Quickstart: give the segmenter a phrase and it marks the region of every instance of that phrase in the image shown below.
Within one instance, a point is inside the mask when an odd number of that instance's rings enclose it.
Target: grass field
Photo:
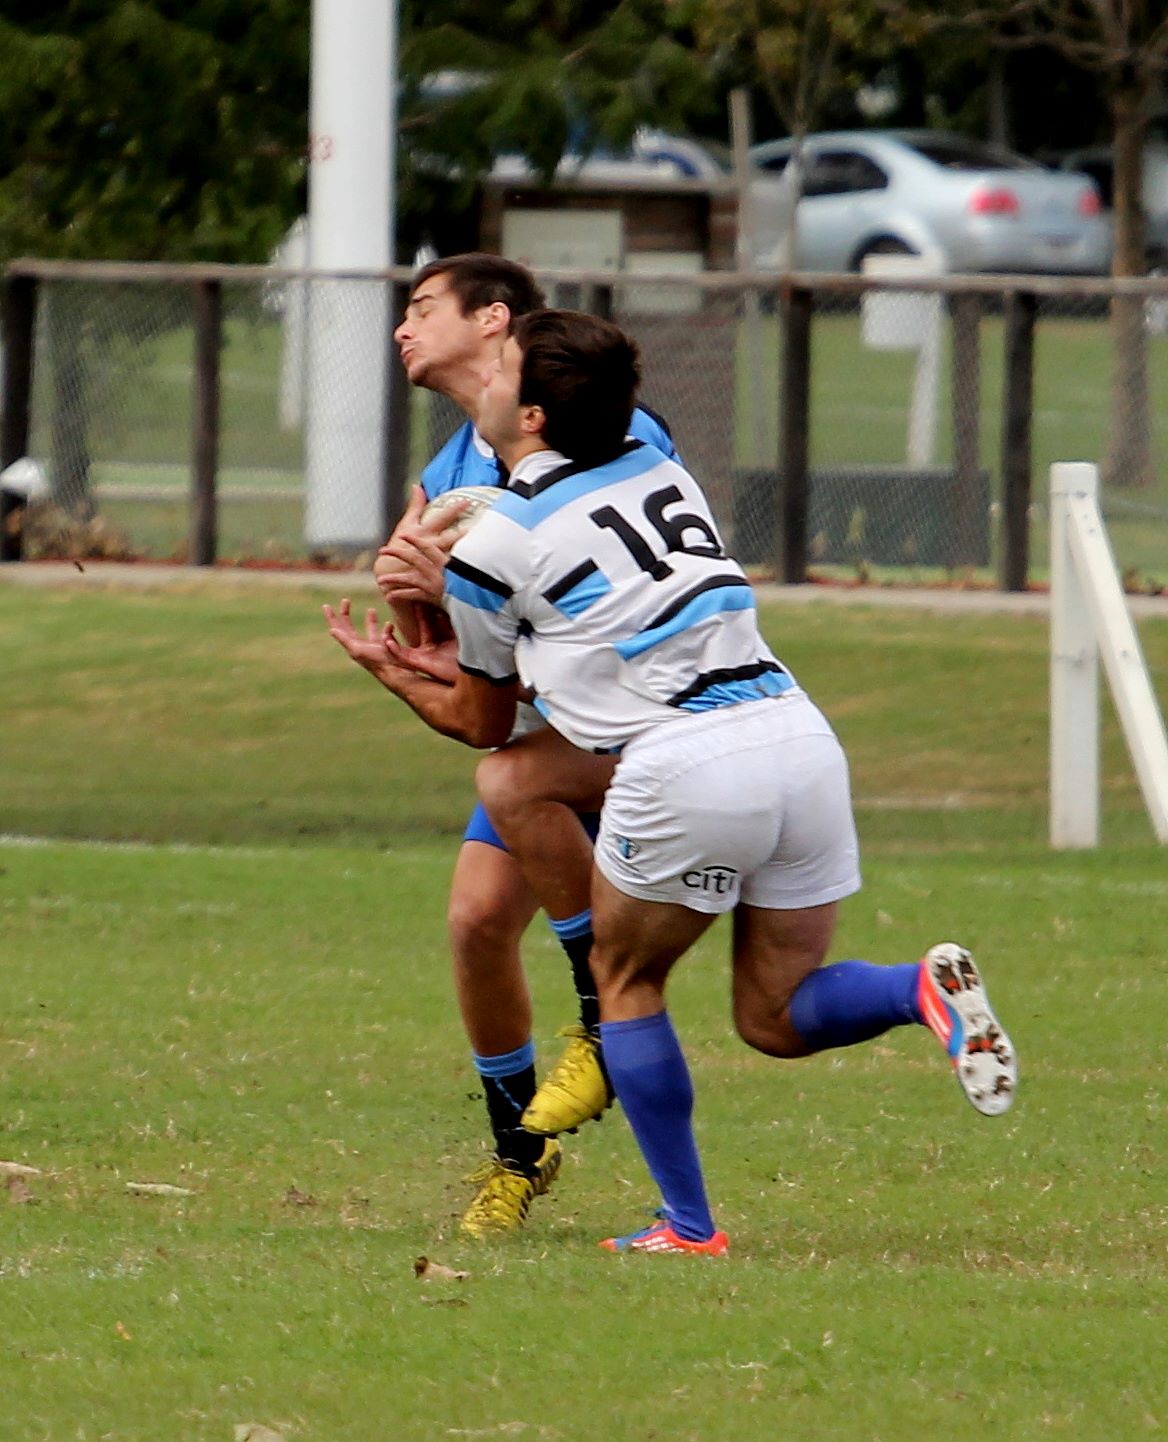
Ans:
[[[58,590],[0,589],[0,659],[7,701],[0,759],[0,995],[0,1158],[40,1169],[10,1186],[3,1216],[0,1440],[230,1442],[241,1424],[263,1422],[293,1442],[500,1438],[929,1442],[961,1428],[1008,1439],[1157,1437],[1168,1431],[1163,1148],[1168,881],[1109,714],[1105,752],[1105,847],[1087,855],[1045,849],[1046,627],[1032,617],[947,618],[865,608],[770,607],[771,640],[834,717],[852,758],[867,885],[847,906],[836,954],[898,961],[951,934],[978,952],[1022,1058],[1018,1106],[995,1124],[964,1105],[931,1038],[914,1030],[800,1063],[767,1062],[732,1037],[721,929],[678,969],[670,1002],[692,1062],[710,1190],[734,1248],[726,1262],[605,1257],[595,1239],[639,1223],[653,1193],[619,1113],[571,1141],[562,1178],[516,1240],[483,1246],[460,1241],[455,1225],[484,1144],[480,1102],[450,995],[442,922],[446,881],[467,804],[474,757],[424,731],[344,660],[322,630],[319,588],[252,591],[193,581],[162,590],[118,590],[90,572]],[[544,1058],[571,1007],[565,966],[539,924],[526,942]],[[1166,701],[1168,624],[1147,622],[1141,636]],[[418,1281],[420,1255],[470,1273],[463,1281]],[[179,1186],[189,1195],[140,1195],[129,1183]]]

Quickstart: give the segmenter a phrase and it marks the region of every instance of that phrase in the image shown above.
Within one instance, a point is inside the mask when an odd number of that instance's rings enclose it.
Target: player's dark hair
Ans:
[[[615,324],[583,312],[540,310],[516,318],[511,329],[522,353],[519,403],[540,406],[544,412],[543,439],[569,459],[592,465],[603,464],[620,453],[626,440],[640,377],[639,355],[635,343]]]
[[[444,275],[463,315],[469,315],[482,307],[499,302],[506,304],[513,318],[545,306],[545,298],[529,270],[518,263],[494,254],[474,252],[436,259],[420,269],[412,280],[411,294],[429,279]]]

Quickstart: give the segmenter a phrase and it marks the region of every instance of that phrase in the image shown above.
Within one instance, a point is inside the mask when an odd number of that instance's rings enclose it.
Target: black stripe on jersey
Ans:
[[[447,563],[447,569],[468,582],[507,599],[513,596],[513,589],[497,578],[452,556]]]
[[[598,566],[593,560],[588,560],[575,568],[543,592],[543,598],[554,605],[577,585],[591,575],[599,570]]]
[[[518,682],[519,678],[517,673],[502,677],[495,677],[480,669],[475,668],[459,661],[460,670],[466,674],[485,680],[494,686],[508,686]]]
[[[563,466],[554,469],[531,482],[509,481],[507,489],[525,499],[532,499],[547,490],[554,484],[576,474],[599,469],[608,462],[602,463],[570,461]],[[642,447],[644,443],[638,440],[629,439],[625,441],[620,450],[610,458],[610,461]]]
[[[651,631],[671,620],[695,599],[707,591],[732,587],[749,589],[750,584],[740,573],[713,576],[692,588],[677,598],[663,611],[644,625],[642,631]]]
[[[755,663],[735,668],[724,668],[703,673],[689,686],[669,699],[666,704],[672,707],[680,707],[715,685],[751,680],[767,673],[788,674],[783,666],[773,661],[760,661]]]

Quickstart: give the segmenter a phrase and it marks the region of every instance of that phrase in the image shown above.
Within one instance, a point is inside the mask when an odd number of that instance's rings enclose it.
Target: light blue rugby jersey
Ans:
[[[455,488],[473,485],[505,485],[494,451],[467,420],[451,437],[424,468],[419,480],[428,500]],[[668,430],[663,421],[651,411],[638,407],[630,419],[629,435],[653,445],[675,459],[679,458]]]
[[[600,468],[584,469],[547,450],[522,459],[501,498],[454,547],[446,572],[446,598],[464,670],[501,684],[518,678],[538,693],[537,708],[566,737],[586,750],[613,751],[649,729],[696,712],[777,695],[796,686],[759,634],[752,590],[739,565],[726,555],[705,496],[686,470],[651,445],[630,441],[621,456]]]

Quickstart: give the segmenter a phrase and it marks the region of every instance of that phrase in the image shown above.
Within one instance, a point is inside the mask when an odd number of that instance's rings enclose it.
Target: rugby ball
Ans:
[[[436,527],[440,533],[452,533],[456,539],[465,534],[498,499],[502,492],[501,487],[487,486],[464,486],[443,492],[427,503],[420,515],[420,521],[432,529],[446,512],[447,522]],[[396,573],[405,568],[395,557],[379,555],[374,559],[373,572],[375,577]],[[466,501],[465,509],[456,513],[455,502]]]
[[[484,512],[497,501],[503,490],[498,486],[466,486],[449,490],[438,495],[424,507],[420,519],[423,524],[434,521],[458,502],[466,502],[465,510],[451,518],[447,525],[440,527],[443,532],[453,529],[455,536],[463,535],[479,520]]]

